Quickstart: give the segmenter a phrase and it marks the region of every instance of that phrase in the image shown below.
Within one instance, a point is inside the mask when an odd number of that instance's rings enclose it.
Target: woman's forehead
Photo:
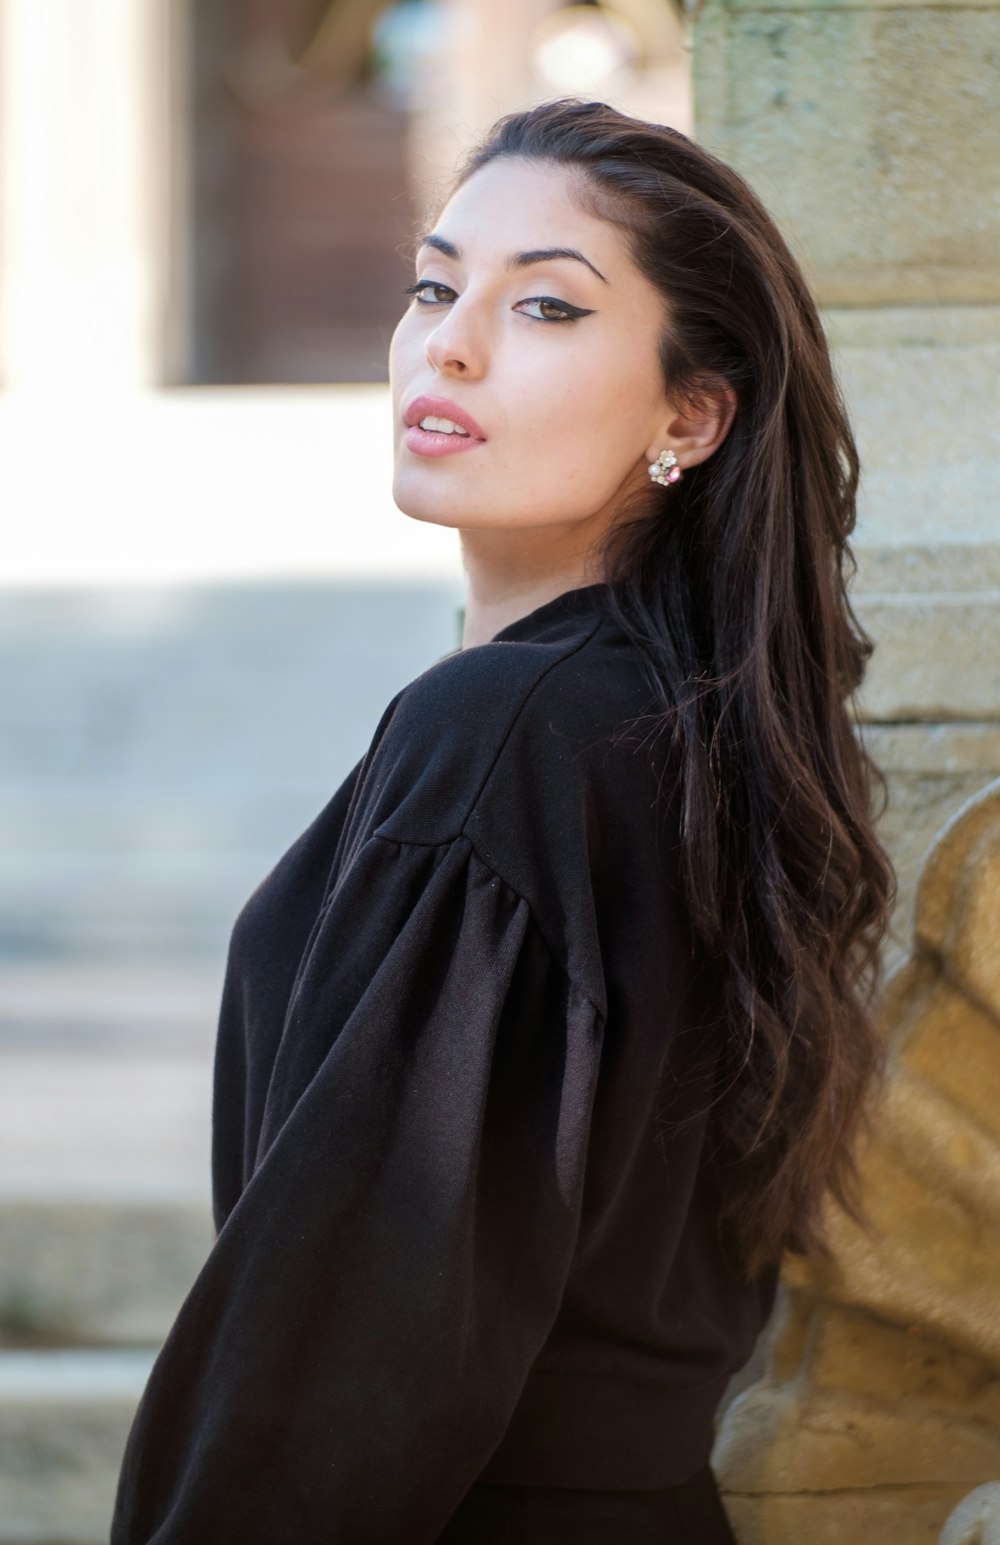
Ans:
[[[593,268],[597,279],[610,283],[609,265],[620,265],[628,253],[624,230],[588,210],[579,196],[582,175],[579,169],[520,157],[499,157],[473,173],[448,199],[429,228],[421,233],[417,250],[431,238],[429,245],[460,262],[498,262],[512,267],[525,266],[525,256],[543,251],[563,252]]]

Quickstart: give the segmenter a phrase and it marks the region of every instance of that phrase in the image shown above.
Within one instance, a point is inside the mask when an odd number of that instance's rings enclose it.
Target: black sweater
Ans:
[[[649,1490],[687,1479],[709,1460],[717,1407],[731,1375],[746,1362],[773,1304],[777,1267],[744,1285],[717,1237],[717,1197],[706,1160],[706,1117],[721,1040],[708,971],[694,944],[679,886],[677,809],[668,736],[651,734],[653,702],[634,647],[604,610],[605,585],[572,589],[504,628],[488,643],[443,656],[391,699],[363,759],[245,904],[232,933],[216,1049],[213,1132],[213,1202],[218,1237],[156,1360],[130,1433],[118,1489],[111,1545],[417,1545],[434,1541],[474,1481]]]

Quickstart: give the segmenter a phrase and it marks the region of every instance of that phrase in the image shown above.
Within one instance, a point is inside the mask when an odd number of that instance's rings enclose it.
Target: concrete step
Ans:
[[[0,1344],[9,1348],[159,1345],[165,1336],[211,1248],[215,1236],[207,1202],[189,1199],[128,1201],[81,1197],[77,1199],[5,1198],[0,1201]]]
[[[0,1200],[23,1199],[138,1201],[171,1201],[178,1198],[208,1204],[210,1182],[211,1064],[206,1049],[170,1049],[154,1043],[125,1052],[96,1044],[51,1049],[7,1046],[0,1056]]]
[[[55,795],[47,799],[0,794],[0,971],[16,960],[98,959],[195,962],[216,958],[239,907],[292,841],[317,813],[326,799],[305,795],[269,806],[207,799],[186,804],[134,793],[121,799],[110,789],[99,799]],[[331,773],[329,797],[342,779]]]
[[[0,1545],[106,1545],[122,1451],[152,1361],[213,1243],[210,1198],[211,1060],[229,933],[240,905],[361,757],[385,704],[399,687],[455,645],[455,585],[370,586],[289,583],[7,593],[0,625]]]
[[[0,1059],[13,1047],[25,1052],[61,1052],[120,1051],[122,1057],[154,1045],[169,1056],[192,1053],[209,1063],[214,1042],[224,974],[225,949],[204,965],[196,960],[130,960],[117,950],[111,959],[35,957],[0,961]],[[67,1075],[53,1062],[51,1079],[65,1087]]]
[[[363,753],[384,707],[395,692],[457,643],[454,593],[441,586],[278,585],[255,587],[166,587],[156,590],[6,593],[0,627],[0,792],[24,798],[27,812],[61,798],[185,803],[270,800],[291,789],[311,798]]]
[[[128,1432],[155,1356],[154,1347],[121,1350],[6,1351],[0,1354],[0,1545],[106,1545],[119,1470]]]

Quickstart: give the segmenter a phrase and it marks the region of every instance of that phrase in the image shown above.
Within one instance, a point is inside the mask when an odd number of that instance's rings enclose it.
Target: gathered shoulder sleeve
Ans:
[[[548,944],[529,902],[489,865],[465,833],[434,843],[403,842],[375,832],[360,847],[322,907],[294,979],[247,1179],[154,1364],[128,1439],[115,1510],[111,1545],[296,1545],[349,1540],[355,1545],[414,1545],[434,1541],[501,1439],[526,1377],[557,1315],[576,1243],[603,1032],[603,1017]]]

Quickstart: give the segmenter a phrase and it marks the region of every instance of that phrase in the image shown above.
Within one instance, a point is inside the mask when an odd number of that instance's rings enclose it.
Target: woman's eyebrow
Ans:
[[[571,259],[581,262],[606,284],[610,283],[592,263],[577,250],[564,247],[552,247],[512,253],[506,258],[504,266],[508,268],[521,268],[546,261],[558,259]],[[424,246],[430,246],[456,261],[461,259],[461,250],[444,237],[432,232],[422,237],[419,242],[417,250]]]

